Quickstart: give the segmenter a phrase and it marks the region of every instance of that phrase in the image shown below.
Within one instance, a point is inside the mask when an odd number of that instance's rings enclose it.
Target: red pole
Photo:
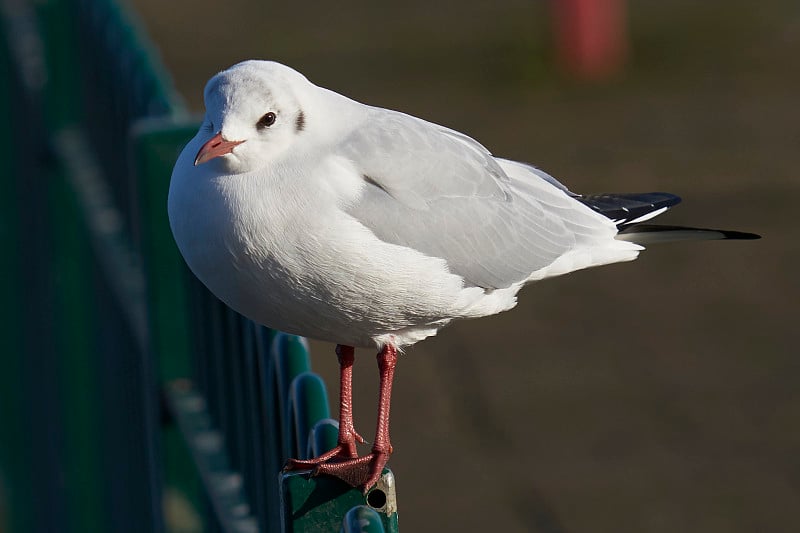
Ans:
[[[585,80],[600,80],[609,78],[620,71],[624,65],[628,50],[625,0],[552,0],[553,32],[555,38],[559,66],[569,74]]]

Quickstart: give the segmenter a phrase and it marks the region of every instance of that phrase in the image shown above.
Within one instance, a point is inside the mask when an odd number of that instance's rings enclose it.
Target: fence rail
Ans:
[[[241,317],[215,299],[186,270],[171,239],[165,210],[169,176],[177,153],[197,127],[131,14],[110,0],[55,0],[42,2],[0,1],[0,116],[0,154],[6,165],[0,224],[6,250],[18,250],[2,266],[2,333],[7,354],[2,361],[0,416],[9,433],[0,440],[0,499],[5,493],[9,531],[233,531],[397,531],[394,479],[388,469],[368,498],[334,478],[280,473],[287,456],[307,457],[335,445],[337,425],[330,417],[325,383],[312,371],[305,339],[267,330]]]

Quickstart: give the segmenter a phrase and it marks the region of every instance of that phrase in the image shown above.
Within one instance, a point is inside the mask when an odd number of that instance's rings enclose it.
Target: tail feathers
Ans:
[[[610,219],[621,229],[632,224],[637,224],[655,217],[680,202],[681,198],[673,194],[661,192],[651,192],[649,193],[605,193],[576,196],[576,199]]]
[[[666,225],[644,224],[635,224],[624,229],[619,232],[616,239],[643,245],[647,244],[695,240],[721,240],[725,239],[746,240],[759,239],[760,235],[745,232]]]

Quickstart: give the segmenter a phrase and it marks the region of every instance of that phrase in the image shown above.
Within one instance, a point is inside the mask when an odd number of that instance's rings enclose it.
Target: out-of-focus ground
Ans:
[[[516,0],[427,2],[412,0],[391,6],[373,2],[291,2],[179,0],[133,1],[191,107],[202,110],[202,85],[216,71],[245,58],[272,58],[292,65],[315,82],[365,102],[399,109],[471,134],[498,155],[534,162],[580,192],[665,190],[683,195],[685,201],[659,221],[746,230],[763,234],[761,241],[674,244],[648,249],[637,262],[581,272],[525,288],[516,310],[494,317],[456,324],[410,350],[399,362],[392,413],[393,467],[397,477],[402,531],[680,532],[800,532],[800,351],[798,347],[798,166],[800,147],[800,3],[793,0],[707,2],[648,0],[630,2],[631,59],[624,75],[605,85],[580,85],[560,76],[549,58],[546,3]],[[372,352],[361,351],[356,364],[356,422],[367,438],[373,431],[378,381]],[[314,344],[315,364],[336,395],[336,362],[331,345]]]

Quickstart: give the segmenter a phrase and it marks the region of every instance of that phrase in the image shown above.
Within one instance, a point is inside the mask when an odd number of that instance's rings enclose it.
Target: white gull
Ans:
[[[672,237],[727,238],[749,236],[733,232],[671,228],[661,232],[640,223],[680,201],[676,196],[663,193],[581,196],[573,193],[549,175],[528,164],[498,158],[469,136],[403,113],[365,105],[315,85],[293,69],[272,61],[244,61],[212,77],[205,89],[206,116],[199,131],[182,152],[174,168],[169,195],[169,217],[175,240],[190,269],[223,302],[252,320],[278,330],[337,343],[342,370],[340,446],[316,460],[290,462],[290,467],[313,467],[367,488],[375,482],[391,452],[388,434],[389,397],[397,350],[431,336],[454,319],[482,317],[513,308],[520,288],[527,283],[589,267],[635,259],[645,242]],[[378,430],[371,454],[358,458],[354,442],[362,440],[351,425],[350,371],[354,346],[378,346],[381,382]]]

